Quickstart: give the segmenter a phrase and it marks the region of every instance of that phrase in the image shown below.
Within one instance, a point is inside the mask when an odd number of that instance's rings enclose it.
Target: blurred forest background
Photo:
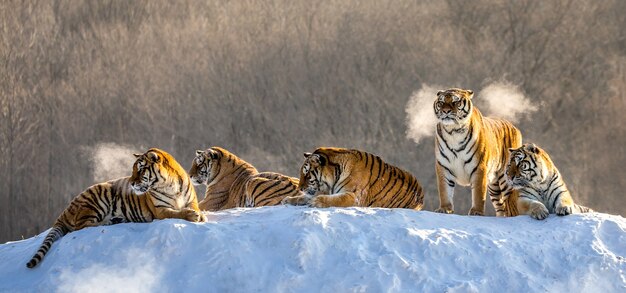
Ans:
[[[132,1],[110,0],[90,1],[5,1],[0,2],[0,242],[30,237],[47,229],[75,195],[97,181],[114,178],[113,173],[95,174],[100,162],[118,154],[94,156],[93,150],[103,145],[116,146],[133,162],[129,152],[158,147],[170,152],[187,169],[196,150],[216,145],[227,148],[262,170],[272,170],[295,176],[302,161],[302,153],[323,145],[357,148],[376,153],[389,162],[412,172],[426,188],[426,210],[433,210],[438,203],[434,170],[434,144],[432,136],[417,143],[407,137],[406,111],[409,96],[425,84],[480,89],[493,82],[505,80],[517,86],[539,109],[517,123],[527,141],[535,142],[549,151],[577,201],[597,210],[624,215],[626,120],[626,0],[591,1],[554,0],[400,1],[356,0]],[[455,197],[455,213],[466,214],[470,203],[469,188],[460,188]],[[123,169],[130,175],[130,164]]]

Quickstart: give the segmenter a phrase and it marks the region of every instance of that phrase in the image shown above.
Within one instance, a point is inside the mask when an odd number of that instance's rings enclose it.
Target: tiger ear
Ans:
[[[307,158],[311,156],[313,154],[309,152],[304,152],[303,154],[305,158]]]
[[[196,156],[202,155],[201,154],[205,151],[200,150],[196,150]]]
[[[160,162],[160,158],[157,153],[151,151],[147,154],[150,161],[155,163],[159,163]]]
[[[467,90],[468,98],[468,99],[472,99],[474,94],[475,93],[471,90]]]
[[[215,150],[211,149],[208,149],[207,151],[207,155],[208,154],[210,158],[214,160],[218,158],[218,154]]]
[[[438,96],[442,95],[445,91],[446,90],[440,90],[437,92],[437,96]]]
[[[132,155],[136,158],[142,157],[141,156],[144,154],[140,154],[136,153]]]
[[[540,150],[539,149],[535,144],[531,143],[529,143],[526,148],[527,150],[536,154],[539,154]]]
[[[319,158],[320,166],[322,166],[326,165],[327,161],[326,157],[325,157],[321,155],[319,155]]]
[[[324,166],[326,163],[326,158],[322,156],[319,154],[311,154],[309,158],[311,164],[315,166]]]
[[[512,153],[518,149],[512,148],[508,148],[509,153]]]

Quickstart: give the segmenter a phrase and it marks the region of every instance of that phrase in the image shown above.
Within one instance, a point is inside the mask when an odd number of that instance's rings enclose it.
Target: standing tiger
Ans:
[[[560,216],[567,215],[574,213],[585,213],[594,211],[589,208],[575,204],[571,195],[563,180],[561,175],[549,156],[544,150],[533,144],[525,144],[518,148],[511,148],[508,165],[506,169],[507,180],[512,187],[516,190],[518,214],[526,214],[537,220],[543,220],[551,213],[555,213]]]
[[[521,132],[509,122],[502,119],[483,117],[481,113],[472,103],[473,91],[455,88],[437,92],[437,98],[434,103],[434,110],[438,120],[436,131],[435,149],[436,159],[436,168],[440,205],[436,212],[445,213],[453,213],[453,202],[454,189],[457,184],[464,186],[472,186],[472,205],[468,215],[484,215],[486,192],[488,191],[493,205],[498,216],[504,216],[506,212],[506,199],[511,191],[507,184],[504,172],[509,148],[520,147],[522,140]]]
[[[68,233],[88,227],[107,225],[123,222],[150,222],[154,219],[179,218],[194,222],[202,222],[207,220],[199,210],[195,190],[191,185],[187,173],[174,159],[169,153],[152,147],[145,154],[135,154],[136,160],[133,166],[132,176],[93,185],[74,198],[57,219],[37,252],[27,264],[27,268],[33,268],[41,261],[56,240]]]
[[[250,207],[271,206],[279,204],[284,197],[298,194],[298,179],[271,172],[265,172],[259,173],[255,167],[228,151],[219,147],[212,147],[204,151],[197,150],[190,172],[191,181],[195,184],[206,184],[205,198],[198,204],[201,210],[214,211],[238,207]]]
[[[347,207],[351,206],[395,208],[406,208],[421,210],[423,203],[423,193],[421,185],[413,175],[406,171],[386,163],[378,156],[358,150],[339,148],[319,148],[312,153],[304,153],[305,160],[301,168],[299,189],[304,193],[297,196],[285,198],[284,203],[297,205],[308,204],[314,207]]]

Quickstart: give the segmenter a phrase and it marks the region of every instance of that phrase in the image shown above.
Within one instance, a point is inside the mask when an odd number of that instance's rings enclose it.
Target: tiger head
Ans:
[[[449,88],[451,89],[438,91],[437,98],[434,103],[434,111],[439,122],[445,125],[459,125],[466,124],[470,119],[473,108],[472,102],[473,92],[472,90],[466,90],[458,88]]]
[[[201,150],[196,150],[196,156],[193,161],[189,174],[191,181],[194,185],[208,184],[214,179],[216,174],[219,173],[219,162],[224,153],[220,148],[213,147],[203,151]]]
[[[142,194],[146,192],[151,188],[157,187],[160,183],[164,183],[166,175],[165,173],[168,173],[168,169],[172,169],[171,165],[168,167],[172,160],[166,152],[155,148],[153,148],[142,154],[134,154],[136,160],[133,166],[133,172],[129,180],[131,187],[136,194]]]
[[[518,148],[509,148],[509,158],[506,170],[507,182],[515,189],[520,189],[526,187],[535,187],[544,182],[549,176],[549,171],[552,163],[546,152],[537,146],[531,143],[532,144],[525,144]]]
[[[328,176],[326,173],[334,173],[329,166],[328,158],[326,155],[318,153],[309,153],[304,153],[305,160],[300,171],[299,189],[306,194],[312,196],[319,194],[330,194],[330,187],[327,182]]]

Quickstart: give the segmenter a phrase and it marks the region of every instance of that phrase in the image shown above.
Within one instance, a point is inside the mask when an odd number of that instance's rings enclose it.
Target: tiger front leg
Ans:
[[[183,219],[192,222],[206,222],[206,216],[202,212],[194,210],[194,209],[185,207],[179,210],[168,208],[156,208],[156,219],[176,218]]]
[[[282,199],[281,203],[284,204],[294,205],[299,206],[308,204],[310,198],[307,194],[301,193],[301,194],[294,196],[288,196]]]
[[[555,209],[555,213],[560,216],[563,216],[572,214],[575,206],[569,192],[565,191],[560,194],[558,199],[556,200]]]
[[[456,184],[453,179],[449,179],[450,175],[441,167],[439,163],[436,163],[436,172],[438,184],[438,191],[440,202],[439,208],[433,210],[438,213],[453,214],[453,203],[454,189]]]
[[[541,202],[522,196],[518,199],[517,203],[520,214],[525,214],[537,220],[543,220],[549,216],[549,210]]]
[[[486,196],[488,181],[487,183],[486,173],[482,168],[478,168],[474,179],[472,183],[472,206],[467,215],[476,215],[480,216],[484,215],[485,204],[486,200]]]
[[[322,208],[331,207],[350,207],[356,205],[356,194],[352,192],[346,192],[342,193],[329,195],[318,195],[312,198],[308,204],[312,207]]]

